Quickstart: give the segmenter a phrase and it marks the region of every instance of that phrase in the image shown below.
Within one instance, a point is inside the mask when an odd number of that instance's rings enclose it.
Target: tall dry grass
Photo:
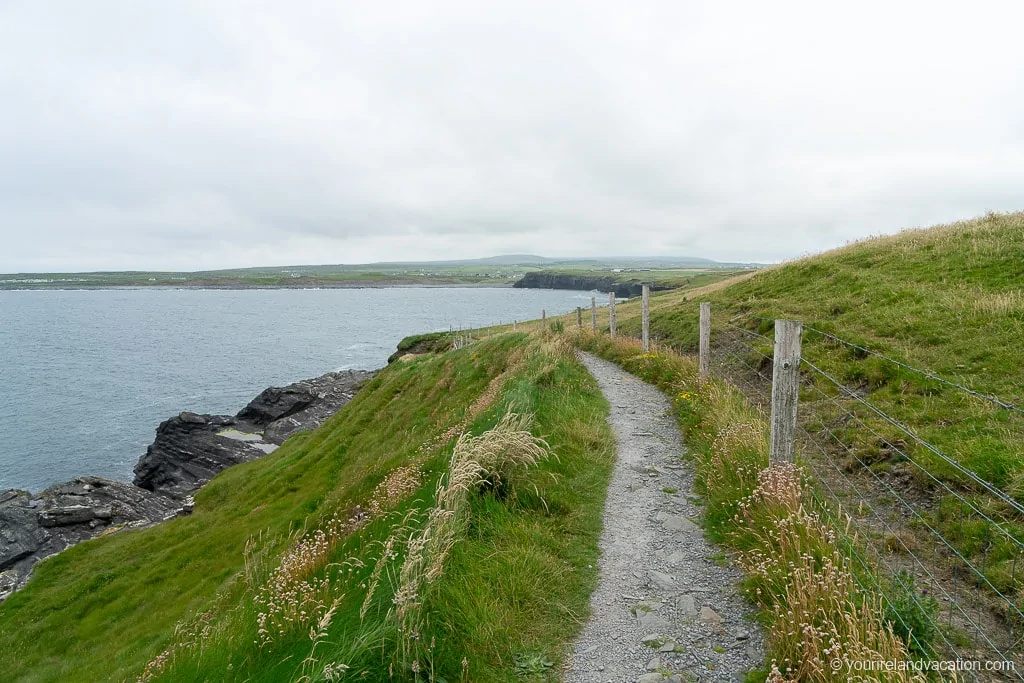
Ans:
[[[279,565],[271,572],[267,581],[258,588],[254,600],[257,607],[257,631],[259,644],[263,646],[299,630],[311,629],[311,634],[315,634],[318,626],[335,608],[339,598],[332,591],[330,575],[320,576],[337,546],[345,537],[365,524],[369,517],[358,508],[351,518],[343,521],[336,516],[331,518],[326,525],[300,537],[283,553]],[[351,565],[358,566],[362,562],[357,558],[350,558],[343,569],[348,570]]]
[[[427,514],[426,522],[421,530],[410,535],[406,543],[406,556],[398,575],[399,579],[394,599],[394,617],[400,632],[401,665],[415,673],[425,670],[429,665],[433,643],[426,645],[422,638],[424,623],[423,603],[428,587],[441,576],[445,561],[462,533],[471,492],[483,486],[506,487],[512,484],[518,474],[547,457],[549,453],[548,443],[531,433],[532,416],[508,413],[491,429],[477,436],[466,433],[459,438],[452,453],[447,471],[437,485],[434,505]]]
[[[842,552],[840,540],[849,530],[841,530],[805,507],[807,493],[800,469],[791,464],[776,464],[759,472],[757,489],[742,502],[740,516],[748,525],[755,542],[741,554],[741,564],[747,572],[754,596],[768,612],[773,671],[768,679],[773,683],[835,681],[864,675],[853,662],[904,662],[912,659],[905,642],[894,634],[891,624],[885,620],[881,596],[865,593],[851,568],[851,558]],[[919,672],[886,672],[884,681],[924,682],[928,678]]]
[[[311,642],[310,652],[301,665],[302,679],[309,679],[314,671],[328,667],[324,676],[340,676],[345,670],[335,663],[322,664],[317,658],[317,649],[324,642],[338,606],[353,587],[351,579],[364,564],[359,557],[349,557],[340,562],[330,563],[338,547],[347,537],[395,506],[421,485],[423,475],[415,465],[394,468],[377,486],[365,506],[356,506],[346,515],[336,514],[312,530],[300,530],[294,534],[274,567],[270,568],[270,549],[278,544],[262,534],[249,539],[246,545],[243,577],[248,592],[251,596],[256,629],[255,645],[264,648],[280,640],[304,633]],[[181,654],[199,658],[204,643],[214,635],[211,610],[195,621],[178,624],[171,645],[148,663],[138,681],[149,681],[159,677]],[[378,566],[395,555],[391,547],[385,547]],[[366,605],[372,598],[372,590],[365,598]],[[365,617],[365,606],[360,615]]]

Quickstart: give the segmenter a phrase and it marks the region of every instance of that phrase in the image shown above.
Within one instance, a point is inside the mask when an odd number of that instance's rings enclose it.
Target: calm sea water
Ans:
[[[589,305],[590,293],[502,288],[392,288],[314,290],[198,290],[0,291],[0,490],[13,487],[35,491],[79,475],[90,474],[131,481],[133,466],[151,442],[159,422],[181,411],[233,414],[267,386],[282,385],[342,368],[370,369],[383,366],[398,341],[406,335],[461,326],[471,327],[539,317],[542,308],[555,315]]]

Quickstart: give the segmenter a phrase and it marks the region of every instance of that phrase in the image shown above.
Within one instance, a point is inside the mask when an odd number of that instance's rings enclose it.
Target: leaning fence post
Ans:
[[[650,345],[649,324],[650,320],[649,301],[649,286],[643,283],[642,288],[642,349],[646,354],[650,349]]]
[[[699,335],[699,377],[701,381],[705,381],[709,378],[710,372],[710,343],[711,321],[711,311],[709,302],[700,302]]]
[[[582,328],[582,310],[581,306],[576,308],[577,320],[577,324],[578,328]]]
[[[616,296],[614,291],[609,293],[609,326],[610,338],[614,340],[616,333],[615,303],[615,298]]]
[[[784,320],[776,320],[772,386],[770,463],[793,462],[794,445],[798,407],[802,324],[796,321]]]
[[[595,334],[597,331],[597,318],[596,301],[596,297],[591,297],[591,318],[592,330]]]
[[[546,310],[542,309],[542,330],[545,331],[547,330]]]

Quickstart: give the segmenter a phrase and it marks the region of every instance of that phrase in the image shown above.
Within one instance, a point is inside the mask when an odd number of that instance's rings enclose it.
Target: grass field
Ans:
[[[971,221],[871,240],[701,288],[652,295],[651,335],[655,340],[685,352],[696,352],[698,337],[698,301],[711,301],[715,335],[727,335],[726,321],[770,337],[773,318],[798,319],[818,329],[1019,406],[1024,404],[1024,367],[1019,361],[1024,325],[1024,213],[988,216]],[[920,435],[995,484],[1013,490],[1024,500],[1024,421],[1019,413],[999,410],[987,402],[963,397],[952,389],[807,331],[804,338],[804,356],[846,383],[870,394],[872,401],[913,427]],[[639,336],[639,302],[634,300],[617,305],[617,327],[624,336]],[[607,331],[607,309],[599,309],[599,326]],[[771,353],[770,342],[762,342],[759,351]],[[574,316],[563,318],[563,324],[575,326]],[[755,354],[748,361],[762,363]]]
[[[505,334],[444,355],[424,355],[394,363],[374,378],[342,411],[314,433],[297,436],[266,458],[224,471],[197,495],[195,514],[145,530],[123,532],[84,543],[40,564],[28,586],[0,605],[0,668],[6,681],[86,681],[135,679],[288,681],[307,675],[321,681],[343,669],[359,680],[412,680],[430,675],[433,680],[512,681],[526,668],[544,671],[560,664],[566,642],[587,615],[588,596],[596,579],[597,540],[604,490],[612,467],[613,443],[605,418],[607,407],[592,379],[563,346]],[[437,561],[438,548],[415,544],[440,516],[437,486],[454,480],[452,453],[460,433],[489,434],[509,411],[534,417],[531,433],[546,440],[545,454],[533,467],[508,467],[483,474],[489,482],[469,484],[450,518],[450,548],[440,554],[439,573],[424,581],[407,559],[415,547]],[[410,607],[395,617],[400,595]]]

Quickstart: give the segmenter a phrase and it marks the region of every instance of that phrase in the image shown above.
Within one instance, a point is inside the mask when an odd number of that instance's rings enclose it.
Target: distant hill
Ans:
[[[362,264],[289,265],[183,272],[149,271],[128,271],[0,274],[0,289],[71,289],[117,287],[155,287],[256,288],[383,286],[396,285],[489,285],[510,284],[528,272],[539,270],[603,270],[732,269],[749,268],[750,264],[722,263],[698,257],[592,258],[556,258],[525,254],[509,254],[482,258],[440,261],[386,262]]]
[[[426,261],[392,261],[351,264],[300,265],[246,268],[211,272],[257,272],[288,270],[311,270],[315,271],[334,270],[357,270],[361,271],[376,270],[388,271],[392,269],[491,266],[524,266],[555,267],[559,266],[612,268],[619,267],[642,268],[724,267],[734,268],[762,264],[726,263],[704,258],[684,256],[675,257],[549,257],[525,254],[508,254],[481,258]]]

